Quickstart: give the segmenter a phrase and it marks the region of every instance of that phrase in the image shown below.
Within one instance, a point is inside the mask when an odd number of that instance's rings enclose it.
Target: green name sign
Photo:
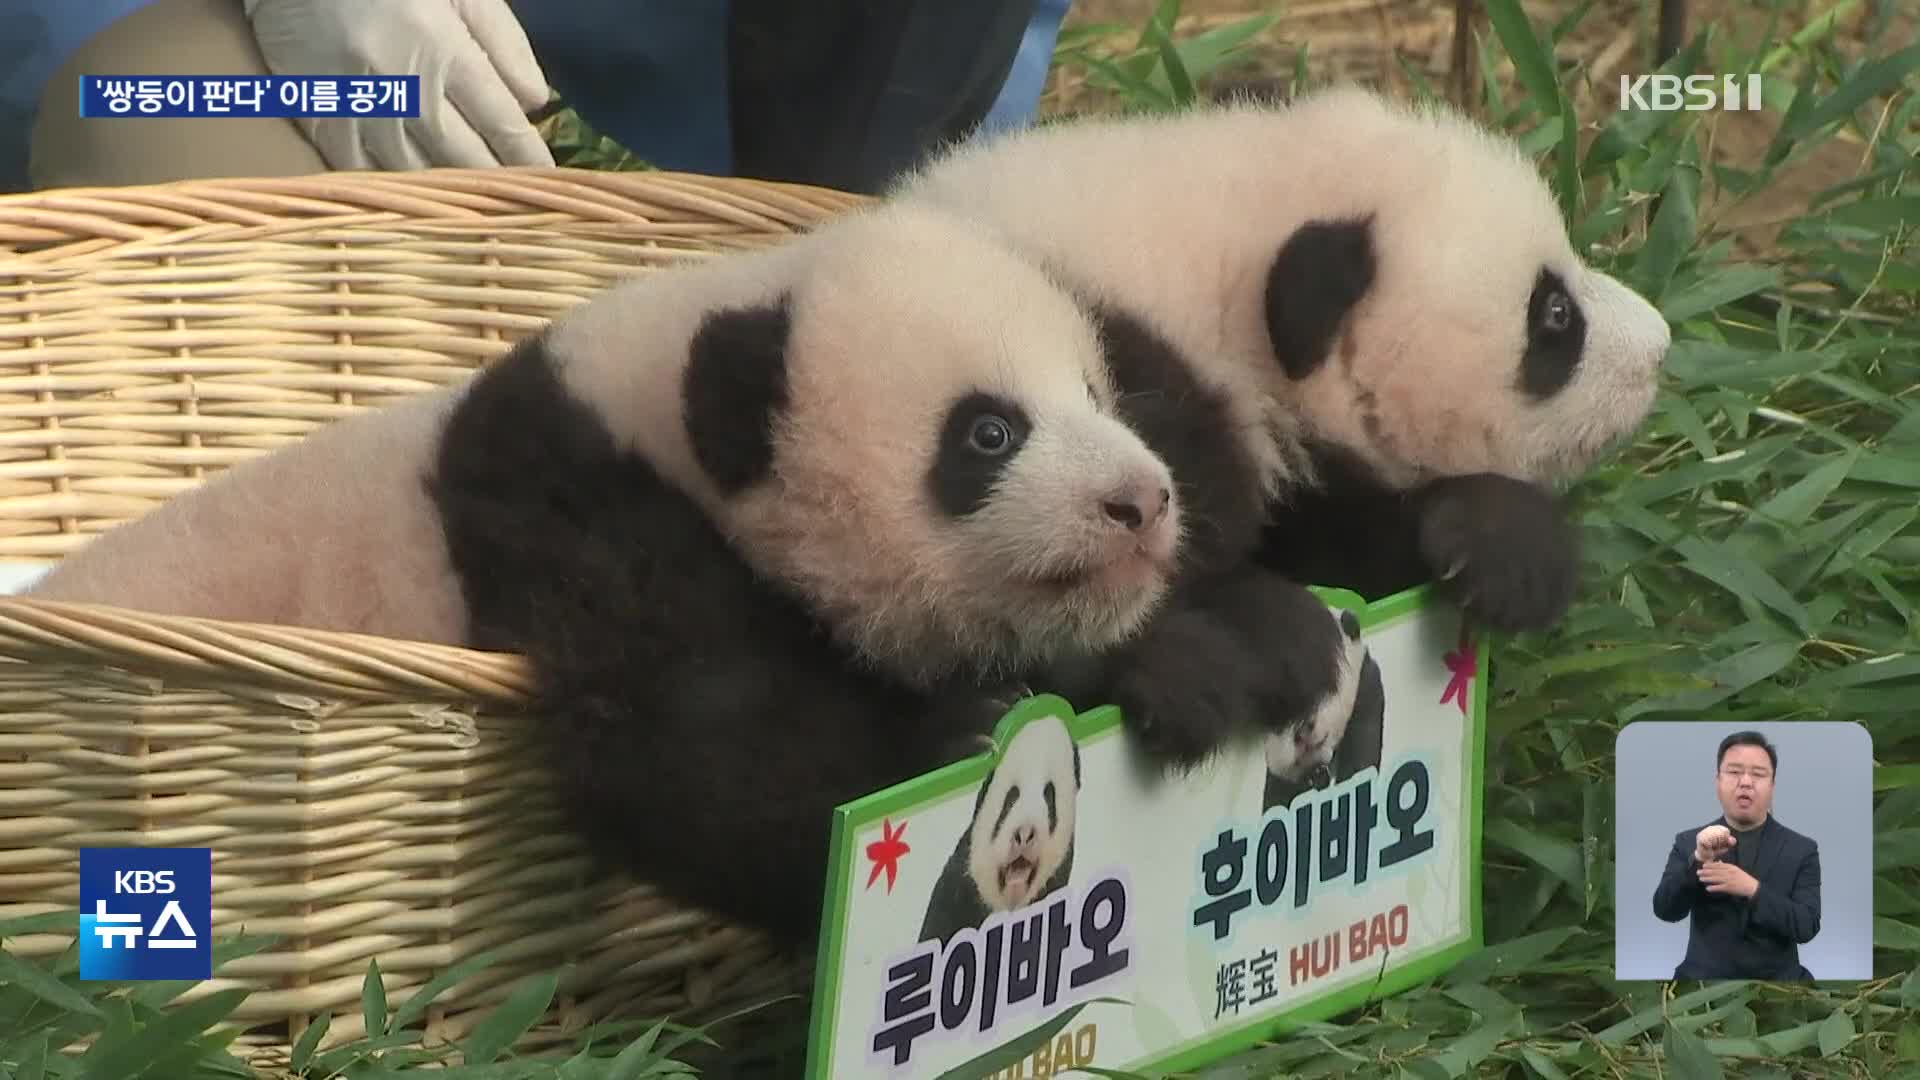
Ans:
[[[1065,700],[1043,695],[1019,703],[997,729],[995,749],[837,809],[807,1076],[814,1078],[1038,1078],[1089,1067],[1155,1073],[1196,1068],[1286,1030],[1432,978],[1481,946],[1480,846],[1486,652],[1457,611],[1423,587],[1368,605],[1349,592],[1314,590],[1331,604],[1357,613],[1363,634],[1350,659],[1361,676],[1313,731],[1270,736],[1184,776],[1166,777],[1131,745],[1112,706],[1077,715]]]

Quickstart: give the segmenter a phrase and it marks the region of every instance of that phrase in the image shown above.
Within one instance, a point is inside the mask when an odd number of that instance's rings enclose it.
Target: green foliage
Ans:
[[[1554,44],[1590,13],[1590,3],[1547,27],[1514,0],[1487,0],[1491,33],[1475,55],[1487,73],[1511,59],[1518,88],[1488,77],[1477,111],[1538,154],[1581,250],[1646,293],[1675,326],[1675,345],[1659,403],[1640,439],[1578,486],[1588,553],[1585,600],[1556,631],[1499,642],[1494,655],[1486,808],[1488,948],[1438,980],[1246,1055],[1247,1077],[1863,1077],[1920,1078],[1920,732],[1911,707],[1920,691],[1920,83],[1920,48],[1865,55],[1832,39],[1844,1],[1782,42],[1773,27],[1742,51],[1703,31],[1663,71],[1765,71],[1776,134],[1759,160],[1736,167],[1708,159],[1714,113],[1609,112],[1582,151],[1571,76],[1555,60]],[[1613,741],[1622,724],[1649,718],[1744,722],[1792,719],[1858,720],[1873,734],[1876,757],[1875,979],[1859,985],[1617,983],[1613,978]],[[176,1004],[183,985],[79,983],[74,949],[46,964],[0,952],[0,1080],[106,1076],[251,1077],[228,1049],[236,991]],[[480,1063],[434,1069],[449,1079],[688,1075],[676,1053],[707,1034],[663,1021],[599,1026],[577,1035],[571,1056],[517,1057],[508,1049],[553,1000],[560,974],[524,978],[459,1047]],[[1203,83],[1272,24],[1270,15],[1183,37],[1172,32],[1180,2],[1164,0],[1126,52],[1100,52],[1110,25],[1065,32],[1055,58],[1133,109],[1179,109],[1199,100]],[[453,1051],[408,1048],[428,1000],[485,966],[485,956],[443,976],[395,1009],[371,963],[362,1003],[367,1036],[321,1052],[322,1024],[297,1040],[291,1076],[368,1078],[421,1070]],[[1856,136],[1857,176],[1816,194],[1778,236],[1779,258],[1741,262],[1715,221],[1729,200],[1753,199],[1842,131]],[[584,168],[647,167],[563,110],[549,122],[557,160]],[[3,938],[76,925],[70,913],[0,924]],[[218,964],[262,944],[232,941],[216,948]],[[1303,51],[1293,85],[1307,83]]]
[[[268,1076],[293,1080],[374,1080],[398,1073],[439,1076],[452,1080],[625,1080],[697,1074],[677,1054],[694,1041],[717,1045],[707,1032],[733,1016],[698,1029],[661,1020],[595,1025],[575,1035],[570,1048],[521,1058],[508,1049],[542,1019],[557,993],[563,972],[525,977],[458,1042],[422,1048],[420,1022],[429,1006],[450,988],[486,970],[497,958],[489,952],[449,968],[391,1010],[377,960],[369,963],[361,994],[364,1037],[319,1051],[331,1023],[324,1013],[294,1041],[287,1069],[263,1072],[227,1049],[245,1026],[227,1021],[249,992],[244,989],[219,990],[182,1004],[176,1001],[192,983],[80,981],[77,943],[51,962],[25,960],[6,949],[8,940],[27,934],[76,932],[77,911],[0,922],[0,1080],[249,1080]],[[271,946],[270,938],[239,938],[214,944],[215,976],[232,960]]]
[[[537,125],[558,166],[615,171],[650,171],[653,167],[611,137],[598,133],[569,106],[561,106],[556,103],[550,116],[542,118]]]
[[[1131,47],[1117,54],[1104,48],[1105,41],[1131,28],[1117,23],[1086,24],[1062,30],[1055,47],[1054,66],[1084,69],[1088,86],[1105,93],[1120,95],[1132,109],[1166,111],[1189,107],[1199,99],[1199,84],[1228,62],[1244,54],[1250,42],[1276,22],[1277,14],[1258,15],[1185,37],[1174,33],[1183,0],[1159,0]]]

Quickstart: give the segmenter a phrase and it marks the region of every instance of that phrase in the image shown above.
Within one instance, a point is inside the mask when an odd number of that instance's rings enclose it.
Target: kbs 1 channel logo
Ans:
[[[83,980],[141,981],[146,980],[203,980],[211,977],[211,848],[82,848],[80,854],[80,975]]]
[[[1763,109],[1762,77],[1758,72],[1745,75],[1701,75],[1649,74],[1620,76],[1619,107],[1620,111],[1759,111]]]

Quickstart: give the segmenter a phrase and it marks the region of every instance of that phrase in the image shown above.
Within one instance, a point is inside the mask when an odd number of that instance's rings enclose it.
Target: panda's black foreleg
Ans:
[[[1137,745],[1154,758],[1178,770],[1192,769],[1239,739],[1288,730],[1337,690],[1346,641],[1340,623],[1323,600],[1287,578],[1248,564],[1204,581],[1189,583],[1135,641],[1107,658],[1100,698],[1119,707]]]
[[[1350,589],[1372,601],[1428,582],[1478,621],[1502,633],[1543,629],[1556,623],[1567,612],[1577,585],[1580,554],[1578,538],[1555,494],[1540,486],[1494,474],[1441,478],[1405,494],[1382,491],[1301,492],[1273,512],[1256,559],[1264,566],[1302,584]]]
[[[1337,611],[1298,582],[1249,563],[1192,589],[1184,600],[1190,608],[1204,612],[1234,636],[1251,657],[1258,676],[1253,687],[1262,713],[1261,727],[1285,729],[1335,691],[1341,677],[1341,664],[1348,642],[1359,639],[1359,621],[1351,612]]]
[[[1577,587],[1581,552],[1578,533],[1566,518],[1560,501],[1551,491],[1534,484],[1494,474],[1476,474],[1433,481],[1411,496],[1417,514],[1417,539],[1422,558],[1441,590],[1473,618],[1502,633],[1545,629],[1559,621],[1570,607]]]
[[[1331,444],[1311,444],[1316,479],[1313,485],[1292,490],[1270,507],[1256,557],[1259,563],[1304,585],[1346,588],[1372,601],[1430,582],[1479,622],[1501,632],[1543,629],[1557,622],[1568,610],[1576,587],[1580,555],[1578,538],[1557,495],[1541,485],[1490,473],[1442,477],[1409,491],[1395,490],[1354,454]]]
[[[1309,443],[1315,480],[1310,484],[1293,487],[1269,505],[1255,558],[1259,564],[1300,584],[1352,590],[1369,600],[1380,599],[1431,580],[1418,544],[1419,504],[1405,493],[1392,488],[1354,453],[1329,443]]]
[[[832,815],[835,806],[980,752],[1011,695],[955,692],[930,700],[839,667],[794,661],[776,650],[744,649],[669,665],[551,672],[538,714],[547,721],[543,737],[570,820],[606,866],[623,869],[681,902],[765,931],[783,945],[805,944],[819,931],[829,858]],[[903,836],[909,846],[928,842]]]
[[[1109,676],[1099,699],[1119,707],[1132,741],[1149,757],[1181,772],[1204,763],[1252,725],[1255,715],[1252,692],[1254,661],[1241,641],[1203,611],[1177,609],[1154,621],[1140,638],[1111,658]]]

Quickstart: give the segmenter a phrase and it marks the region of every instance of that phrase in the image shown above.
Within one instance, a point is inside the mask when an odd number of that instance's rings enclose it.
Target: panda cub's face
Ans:
[[[1181,510],[1168,467],[1120,418],[1096,329],[1085,311],[1034,267],[971,228],[901,206],[864,224],[853,222],[809,263],[806,276],[767,317],[763,366],[779,374],[765,401],[765,454],[757,481],[730,489],[733,519],[756,561],[800,589],[853,647],[891,672],[924,685],[964,669],[1000,672],[1052,658],[1068,648],[1106,648],[1132,633],[1159,601],[1181,545]]]
[[[1582,262],[1571,247],[1551,190],[1513,143],[1449,113],[1378,121],[1379,106],[1365,106],[1366,124],[1383,125],[1400,147],[1331,209],[1289,232],[1266,280],[1268,328],[1290,388],[1318,437],[1356,453],[1393,487],[1408,487],[1439,476],[1489,472],[1549,485],[1578,475],[1637,428],[1651,408],[1671,334],[1659,311],[1623,283]]]
[[[958,576],[939,583],[949,602],[999,604],[1024,620],[1078,627],[1068,635],[1091,644],[1120,637],[1162,588],[1180,544],[1180,516],[1169,471],[1108,411],[1107,398],[1090,377],[1079,386],[985,389],[956,386],[922,460],[926,503],[933,514],[927,539],[952,556],[950,567]]]
[[[986,909],[996,912],[1012,910],[1032,902],[1060,868],[1073,847],[1080,774],[1078,751],[1063,723],[1053,718],[1029,722],[1013,739],[979,796],[969,836],[968,873]]]

